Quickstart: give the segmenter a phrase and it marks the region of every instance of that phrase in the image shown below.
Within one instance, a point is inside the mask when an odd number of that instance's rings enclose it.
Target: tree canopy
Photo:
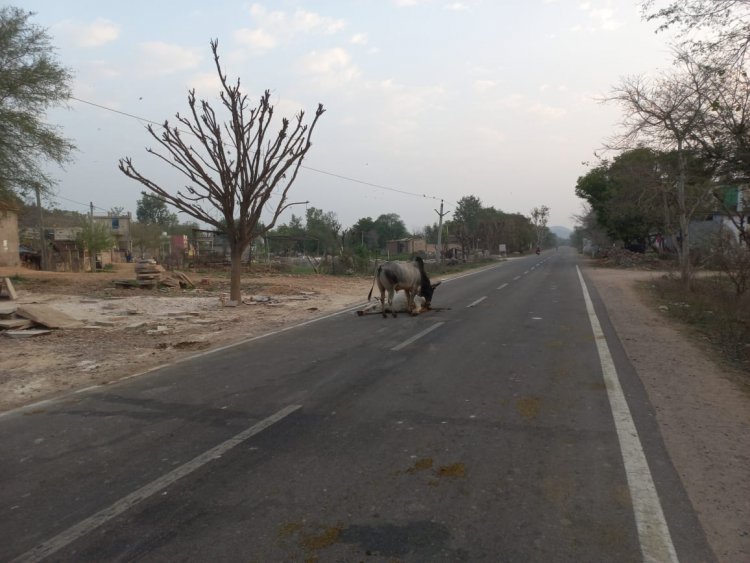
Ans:
[[[146,224],[156,224],[165,227],[172,227],[178,224],[178,219],[176,214],[170,212],[164,200],[157,196],[146,192],[141,192],[142,198],[137,201],[136,215],[138,222]]]
[[[43,168],[44,163],[49,161],[62,165],[69,161],[75,147],[71,141],[63,137],[58,128],[46,121],[45,114],[49,108],[64,103],[71,95],[72,74],[56,60],[50,38],[45,29],[31,22],[32,13],[14,7],[7,6],[0,8],[0,196],[24,195],[36,189],[48,193],[54,184],[53,180]]]

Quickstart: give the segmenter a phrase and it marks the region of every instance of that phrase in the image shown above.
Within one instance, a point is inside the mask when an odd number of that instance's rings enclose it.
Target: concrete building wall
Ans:
[[[14,267],[20,265],[19,246],[18,218],[16,210],[7,205],[0,203],[0,266],[5,266]]]

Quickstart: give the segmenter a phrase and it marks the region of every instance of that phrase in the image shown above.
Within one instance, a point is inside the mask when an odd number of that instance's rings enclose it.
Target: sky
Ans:
[[[117,170],[118,159],[131,156],[138,171],[177,190],[186,184],[145,149],[158,147],[145,129],[146,120],[162,123],[188,111],[188,90],[218,107],[219,84],[208,42],[218,38],[221,63],[231,82],[237,79],[255,106],[265,90],[271,90],[277,129],[282,116],[291,118],[302,109],[310,120],[320,102],[326,109],[313,134],[312,147],[290,192],[290,201],[306,201],[281,217],[287,223],[291,213],[304,217],[307,205],[335,213],[344,230],[361,218],[396,212],[412,233],[437,222],[440,201],[450,213],[463,196],[477,196],[484,206],[529,216],[533,207],[550,207],[549,226],[573,227],[582,208],[574,190],[577,178],[586,173],[609,139],[619,131],[621,108],[601,101],[622,78],[670,67],[672,56],[668,35],[655,33],[656,24],[642,21],[638,2],[627,0],[373,0],[243,2],[228,0],[167,2],[163,0],[116,2],[72,0],[16,0],[13,5],[35,13],[31,21],[48,29],[59,61],[74,73],[73,100],[47,115],[77,147],[72,164],[51,170],[58,183],[55,201],[58,208],[87,212],[92,202],[98,215],[118,206],[134,214],[143,186]]]

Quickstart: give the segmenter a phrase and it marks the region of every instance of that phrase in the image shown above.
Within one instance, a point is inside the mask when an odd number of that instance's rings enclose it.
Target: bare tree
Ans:
[[[230,85],[220,65],[217,39],[210,43],[222,87],[220,100],[230,119],[222,124],[208,101],[196,99],[195,90],[190,91],[188,97],[190,116],[175,115],[180,126],[171,127],[165,120],[159,135],[150,124],[146,129],[167,153],[163,154],[150,148],[146,151],[162,160],[188,179],[186,186],[174,194],[166,186],[144,176],[136,170],[130,157],[119,160],[119,169],[127,176],[139,182],[175,208],[226,233],[230,244],[231,264],[230,300],[240,301],[241,257],[251,241],[274,227],[281,213],[295,203],[288,201],[288,193],[298,174],[301,164],[311,145],[311,137],[318,120],[325,110],[320,103],[310,126],[303,123],[304,112],[300,111],[291,123],[286,117],[275,136],[269,132],[274,110],[270,100],[270,91],[266,91],[255,108],[249,108],[247,95],[241,92],[239,79]],[[269,221],[261,222],[263,209],[270,209],[273,215]],[[279,197],[274,203],[269,203],[272,196]]]
[[[535,229],[536,235],[536,246],[540,248],[543,236],[546,234],[546,229],[549,217],[550,210],[548,206],[544,205],[540,207],[536,207],[531,210],[531,221]]]
[[[659,31],[670,29],[676,30],[680,48],[695,57],[705,60],[710,60],[723,66],[733,66],[742,69],[747,58],[750,45],[750,0],[672,0],[664,7],[658,8],[656,0],[642,0],[641,4],[644,17],[648,21],[660,22]]]
[[[696,135],[704,127],[705,111],[709,102],[705,96],[705,77],[693,67],[688,59],[682,59],[685,69],[662,74],[650,81],[640,77],[624,78],[605,101],[620,103],[625,116],[622,124],[624,131],[616,140],[612,148],[622,149],[634,147],[643,142],[658,150],[675,152],[676,160],[676,177],[673,184],[678,218],[678,233],[672,233],[677,240],[677,248],[682,282],[689,287],[691,282],[689,221],[710,195],[710,190],[705,189],[689,202],[687,196],[689,156],[697,149]]]

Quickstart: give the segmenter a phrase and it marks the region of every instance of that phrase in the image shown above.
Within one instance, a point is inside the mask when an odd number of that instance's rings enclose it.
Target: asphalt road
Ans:
[[[647,396],[621,349],[595,291],[578,269],[574,251],[562,249],[508,261],[442,284],[435,292],[434,310],[417,317],[355,316],[351,310],[176,364],[147,375],[0,416],[0,561],[469,561],[714,561],[703,533],[663,445]]]

